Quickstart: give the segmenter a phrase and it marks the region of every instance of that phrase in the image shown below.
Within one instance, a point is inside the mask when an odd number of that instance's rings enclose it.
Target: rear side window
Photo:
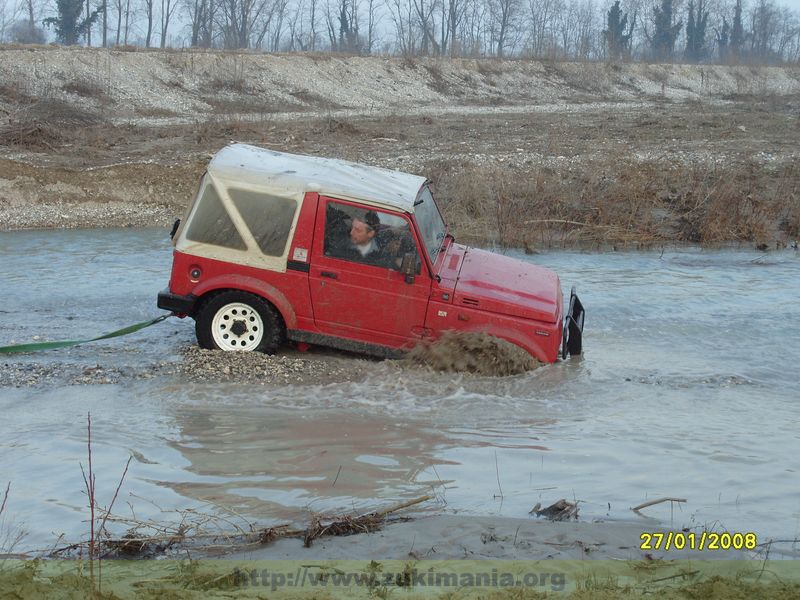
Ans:
[[[186,238],[192,241],[239,250],[246,250],[246,246],[221,201],[213,185],[209,181],[206,185],[186,233]]]
[[[262,253],[269,256],[282,256],[286,247],[297,204],[294,200],[251,191],[229,188],[228,193],[236,208],[246,223],[251,233],[257,242]]]

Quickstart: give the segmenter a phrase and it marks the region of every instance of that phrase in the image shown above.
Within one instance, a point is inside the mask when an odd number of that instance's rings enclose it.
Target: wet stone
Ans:
[[[309,354],[308,358],[299,356],[295,353],[287,354],[268,355],[258,352],[228,352],[220,350],[206,350],[192,345],[182,351],[183,359],[177,366],[178,375],[194,382],[230,382],[264,384],[316,384],[358,380],[364,376],[367,362],[349,356],[323,352]]]

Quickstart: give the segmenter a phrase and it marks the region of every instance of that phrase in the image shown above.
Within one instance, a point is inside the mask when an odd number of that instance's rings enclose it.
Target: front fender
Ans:
[[[460,330],[486,334],[501,339],[521,348],[543,363],[549,363],[553,361],[544,347],[545,344],[534,335],[515,327],[504,324],[492,323],[486,323],[482,325],[465,328]]]
[[[487,334],[507,341],[525,350],[541,362],[552,363],[557,360],[561,339],[561,322],[547,323],[523,319],[513,316],[486,312],[462,306],[454,306],[434,303],[430,308],[426,326],[434,332],[434,337],[438,338],[445,330],[453,330],[459,332],[470,332]]]

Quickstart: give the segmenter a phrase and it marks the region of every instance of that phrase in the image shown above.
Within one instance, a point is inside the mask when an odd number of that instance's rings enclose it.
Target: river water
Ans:
[[[113,511],[146,519],[177,520],[174,510],[192,509],[268,525],[289,522],[305,525],[313,512],[363,512],[430,492],[438,498],[428,510],[524,518],[537,502],[547,505],[561,498],[578,501],[583,520],[640,520],[643,526],[698,526],[758,533],[759,539],[800,537],[800,410],[800,310],[800,256],[792,250],[766,253],[744,250],[671,249],[666,251],[601,253],[559,252],[512,256],[556,269],[566,290],[575,283],[587,310],[584,356],[518,376],[499,378],[433,373],[353,358],[365,374],[345,383],[289,385],[192,383],[158,367],[181,360],[181,350],[194,343],[193,321],[172,319],[130,336],[44,353],[0,358],[1,368],[49,373],[30,384],[0,386],[0,484],[12,483],[0,530],[0,548],[12,529],[27,531],[16,549],[39,549],[88,536],[88,511],[81,466],[87,467],[87,413],[91,413],[93,462],[99,504],[109,504],[128,457],[134,456]],[[156,316],[155,295],[168,280],[172,249],[163,230],[125,230],[0,232],[0,345],[44,339],[83,339]],[[100,369],[117,373],[111,384],[84,384],[58,374]],[[655,522],[630,512],[630,506],[665,496],[685,498],[687,503],[656,505],[643,512]]]

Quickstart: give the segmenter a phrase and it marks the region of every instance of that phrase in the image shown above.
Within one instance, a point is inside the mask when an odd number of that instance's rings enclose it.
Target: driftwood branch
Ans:
[[[405,502],[393,505],[384,510],[378,511],[374,514],[381,516],[385,516],[394,512],[425,502],[434,498],[435,497],[430,495],[426,495],[421,497]]]
[[[630,509],[635,512],[639,512],[641,509],[661,503],[666,502],[679,502],[684,503],[688,501],[686,499],[670,497],[665,497],[646,502]]]
[[[551,223],[568,224],[587,227],[594,226],[588,223],[587,223],[570,220],[560,219],[535,219],[533,220],[525,220],[522,224],[526,225],[538,223]]]
[[[428,495],[395,505],[382,510],[356,517],[347,516],[323,525],[319,518],[315,518],[303,535],[305,547],[309,547],[315,538],[330,535],[340,536],[371,532],[380,529],[386,516],[392,513],[431,499],[434,497]]]
[[[207,550],[240,546],[252,546],[268,544],[279,538],[302,538],[307,547],[318,537],[334,535],[340,536],[374,531],[380,529],[388,515],[432,499],[432,495],[426,495],[356,517],[346,516],[323,522],[323,518],[316,516],[307,529],[292,529],[287,524],[259,530],[247,531],[237,527],[235,531],[206,531],[203,526],[220,520],[208,515],[194,514],[190,511],[182,511],[185,520],[177,528],[160,525],[153,521],[140,522],[127,518],[121,518],[105,514],[104,521],[135,525],[125,537],[105,539],[101,541],[105,551],[103,556],[139,556],[190,541],[208,540],[209,543],[201,543],[199,547]],[[67,552],[81,548],[86,544],[82,542],[52,551],[51,556],[60,556]],[[149,535],[141,535],[135,530],[144,528],[157,532]],[[188,513],[198,521],[190,523],[185,522]],[[228,545],[214,544],[218,540],[228,540]]]

